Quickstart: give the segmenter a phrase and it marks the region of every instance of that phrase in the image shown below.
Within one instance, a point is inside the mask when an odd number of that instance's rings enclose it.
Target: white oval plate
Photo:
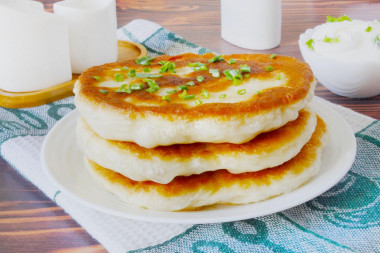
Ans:
[[[70,196],[77,201],[100,211],[110,214],[127,218],[153,222],[180,223],[190,223],[194,224],[224,222],[248,219],[278,212],[299,205],[316,197],[325,192],[339,182],[351,167],[356,154],[356,142],[354,134],[351,128],[342,117],[314,98],[312,107],[325,121],[329,130],[330,137],[322,157],[321,171],[307,183],[294,191],[270,199],[255,203],[243,205],[216,205],[197,211],[185,211],[171,212],[157,211],[140,208],[123,202],[113,195],[97,185],[85,169],[83,156],[77,147],[75,133],[76,122],[79,116],[79,112],[74,110],[59,121],[51,130],[45,138],[42,149],[42,161],[45,172],[62,192]]]

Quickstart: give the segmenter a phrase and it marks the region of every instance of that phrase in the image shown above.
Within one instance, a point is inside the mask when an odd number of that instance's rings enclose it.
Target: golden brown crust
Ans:
[[[227,187],[233,184],[238,184],[243,187],[248,187],[253,184],[258,185],[267,185],[271,184],[272,180],[278,180],[282,178],[290,172],[296,175],[300,173],[314,162],[318,152],[317,150],[323,145],[322,138],[326,131],[326,125],[322,119],[318,117],[318,121],[316,129],[311,139],[302,149],[297,156],[282,165],[256,172],[250,172],[238,174],[232,174],[225,170],[206,172],[198,175],[184,176],[177,177],[167,184],[161,184],[150,181],[144,181],[140,182],[134,181],[117,173],[102,167],[91,161],[89,161],[95,172],[100,176],[104,178],[111,183],[117,184],[128,189],[131,193],[143,191],[147,192],[154,191],[165,197],[179,196],[187,193],[199,191],[201,189],[212,192],[217,191],[223,187]]]
[[[96,86],[97,81],[92,77],[100,76],[103,81],[113,79],[115,73],[120,73],[120,68],[126,66],[139,72],[143,71],[144,66],[139,65],[133,60],[107,64],[90,68],[83,73],[79,79],[80,84],[78,92],[90,102],[110,106],[131,117],[138,115],[143,116],[148,114],[154,116],[159,115],[173,120],[179,117],[190,120],[209,116],[230,117],[245,114],[253,114],[293,104],[305,98],[311,89],[311,84],[314,80],[312,72],[308,65],[294,58],[285,56],[277,56],[274,60],[265,54],[240,54],[224,56],[226,61],[211,63],[207,61],[214,56],[213,54],[197,55],[188,53],[176,56],[160,56],[154,59],[149,67],[156,68],[160,67],[159,61],[174,61],[177,67],[186,66],[191,62],[199,62],[206,63],[209,68],[220,69],[221,78],[213,78],[207,70],[192,72],[183,77],[170,73],[165,73],[154,81],[162,88],[168,87],[173,88],[179,85],[183,85],[191,80],[197,84],[189,88],[188,93],[200,96],[202,89],[206,89],[210,92],[215,92],[225,90],[232,85],[232,81],[226,80],[223,74],[223,70],[230,69],[238,69],[241,64],[246,64],[251,67],[250,77],[244,77],[265,80],[274,79],[278,73],[284,73],[287,78],[287,83],[281,87],[269,88],[254,96],[250,99],[239,103],[207,103],[194,107],[190,107],[183,103],[177,103],[180,99],[177,94],[170,95],[171,102],[163,101],[161,97],[153,93],[149,93],[144,90],[135,91],[131,94],[114,92],[115,88],[105,88]],[[236,59],[238,63],[231,65],[225,62],[231,58]],[[201,74],[205,79],[202,83],[198,83],[195,78]],[[266,72],[266,66],[272,66],[275,71]],[[153,106],[140,104],[148,101],[155,104]],[[106,94],[99,92],[100,88],[110,91]],[[137,79],[132,83],[142,83],[141,79]],[[129,102],[124,101],[128,96]],[[127,70],[123,75],[127,76]]]

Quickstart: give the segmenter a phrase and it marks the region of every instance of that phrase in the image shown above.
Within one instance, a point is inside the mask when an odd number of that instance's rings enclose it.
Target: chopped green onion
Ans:
[[[148,84],[149,88],[145,90],[148,92],[151,93],[156,91],[159,90],[160,87],[158,85],[155,80],[149,79],[143,79],[143,82],[146,82]]]
[[[186,83],[186,85],[191,86],[195,86],[195,83],[192,81],[190,81]]]
[[[176,87],[181,91],[186,90],[188,90],[188,86],[186,85],[180,85]]]
[[[212,76],[216,78],[220,77],[220,73],[218,69],[210,69],[209,72]]]
[[[158,78],[163,76],[159,74],[143,73],[138,73],[134,75],[136,76],[134,77],[139,78]]]
[[[229,64],[233,64],[236,63],[236,60],[232,58],[226,62]]]
[[[170,61],[166,62],[162,65],[162,66],[160,70],[160,73],[169,73],[167,72],[171,73],[169,72],[173,73],[176,73],[175,68],[175,64],[172,62],[168,62]]]
[[[114,75],[114,79],[116,82],[120,82],[124,81],[125,78],[124,77],[121,73],[117,73],[115,74]]]
[[[202,76],[197,76],[197,78],[196,78],[198,82],[203,82],[204,81],[204,77]]]
[[[222,94],[218,97],[221,99],[226,97],[228,95],[224,94]]]
[[[163,97],[162,95],[162,100],[165,101],[171,102],[171,98],[169,96],[165,95]]]
[[[144,86],[142,83],[137,83],[139,84],[130,84],[129,87],[130,90],[142,90]]]
[[[339,42],[339,39],[337,37],[335,38],[326,37],[328,36],[326,35],[323,40],[323,42],[331,43],[335,43]]]
[[[239,91],[238,89],[237,94],[242,95],[244,95],[246,93],[246,89],[242,89],[240,90]]]
[[[196,100],[195,101],[195,105],[198,106],[204,103],[200,100],[198,99]]]
[[[326,20],[326,24],[328,22],[339,22],[348,21],[352,21],[348,16],[344,15],[343,16],[337,17],[337,18],[329,16],[327,16]]]
[[[107,94],[108,92],[108,90],[100,89],[99,92],[101,92],[103,94]]]
[[[131,69],[128,74],[130,77],[135,77],[136,75],[136,70],[135,69]]]
[[[261,94],[261,91],[257,91],[256,94],[259,94],[257,95]]]
[[[306,43],[307,46],[313,50],[314,50],[314,40],[313,39],[309,39]]]
[[[380,48],[380,34],[378,34],[374,39],[374,43],[378,45],[376,46],[379,46]]]
[[[208,60],[208,62],[213,63],[217,62],[224,61],[224,57],[223,59],[222,55],[217,55],[219,56],[216,56]]]
[[[266,66],[266,70],[265,68],[266,72],[274,71],[273,70],[275,69],[271,66]]]
[[[144,67],[143,72],[151,72],[151,68],[145,68]]]
[[[244,65],[240,65],[240,72],[243,73],[249,73],[250,71],[250,67],[246,64],[242,64]]]
[[[277,54],[271,54],[270,57],[270,59],[273,59],[277,57]]]
[[[137,64],[142,65],[146,65],[144,66],[150,65],[151,61],[152,61],[155,59],[149,56],[144,56],[142,57],[137,59],[136,62]]]
[[[185,100],[188,100],[196,98],[195,97],[195,95],[186,95],[182,98]]]
[[[281,74],[279,74],[274,78],[277,80],[281,80],[282,76],[281,78]]]
[[[206,64],[204,63],[197,62],[195,63],[189,63],[188,65],[190,68],[191,66],[194,71],[198,71],[207,70],[208,68]]]
[[[120,70],[123,71],[124,71],[128,70],[128,67],[121,67]]]
[[[245,74],[245,76],[244,74],[245,78],[249,78],[250,76],[250,74]]]
[[[237,70],[234,69],[230,70],[226,70],[223,72],[228,80],[232,80],[234,81],[234,85],[239,85],[241,82],[243,77],[242,74]]]
[[[94,76],[92,77],[98,81],[101,81],[101,77],[99,76]]]
[[[368,32],[370,32],[372,29],[372,27],[370,26],[368,26],[365,31]]]
[[[161,65],[163,65],[167,62],[165,61],[160,61],[159,64]]]
[[[175,89],[165,92],[168,94],[172,94],[177,92],[177,90]]]
[[[209,90],[203,89],[202,92],[202,96],[206,98],[207,100],[210,96],[210,95],[208,91]]]
[[[187,94],[187,90],[183,90],[181,94],[178,94],[178,97],[183,99]]]
[[[115,90],[115,92],[120,93],[129,93],[129,95],[132,91],[128,88],[127,89],[127,84],[123,84],[119,89]]]

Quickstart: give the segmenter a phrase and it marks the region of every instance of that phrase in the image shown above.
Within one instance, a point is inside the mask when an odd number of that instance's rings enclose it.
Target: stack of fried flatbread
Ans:
[[[78,120],[77,131],[78,146],[84,154],[88,171],[99,184],[128,203],[151,209],[168,211],[187,210],[214,204],[245,204],[259,201],[291,191],[305,183],[318,172],[326,139],[326,126],[322,119],[310,109],[309,104],[313,96],[316,81],[308,65],[291,57],[271,55],[244,55],[185,54],[174,56],[144,57],[134,61],[118,62],[90,68],[83,73],[75,85],[75,103],[82,117]]]

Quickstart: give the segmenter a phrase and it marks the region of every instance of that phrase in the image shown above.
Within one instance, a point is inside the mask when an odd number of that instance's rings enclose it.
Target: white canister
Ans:
[[[70,54],[72,70],[73,73],[80,73],[91,66],[100,65],[110,62],[116,62],[118,53],[117,50],[117,30],[116,7],[115,0],[65,0],[54,4],[54,13],[65,20],[68,24],[70,47]]]
[[[51,13],[45,12],[42,3],[36,1],[24,0],[0,0],[0,32],[1,36],[0,43],[0,89],[10,92],[27,92],[41,90],[68,81],[72,79],[69,51],[68,31],[65,22]]]
[[[221,35],[223,39],[237,46],[244,48],[255,50],[264,50],[274,48],[280,44],[281,36],[281,0],[221,0]]]

